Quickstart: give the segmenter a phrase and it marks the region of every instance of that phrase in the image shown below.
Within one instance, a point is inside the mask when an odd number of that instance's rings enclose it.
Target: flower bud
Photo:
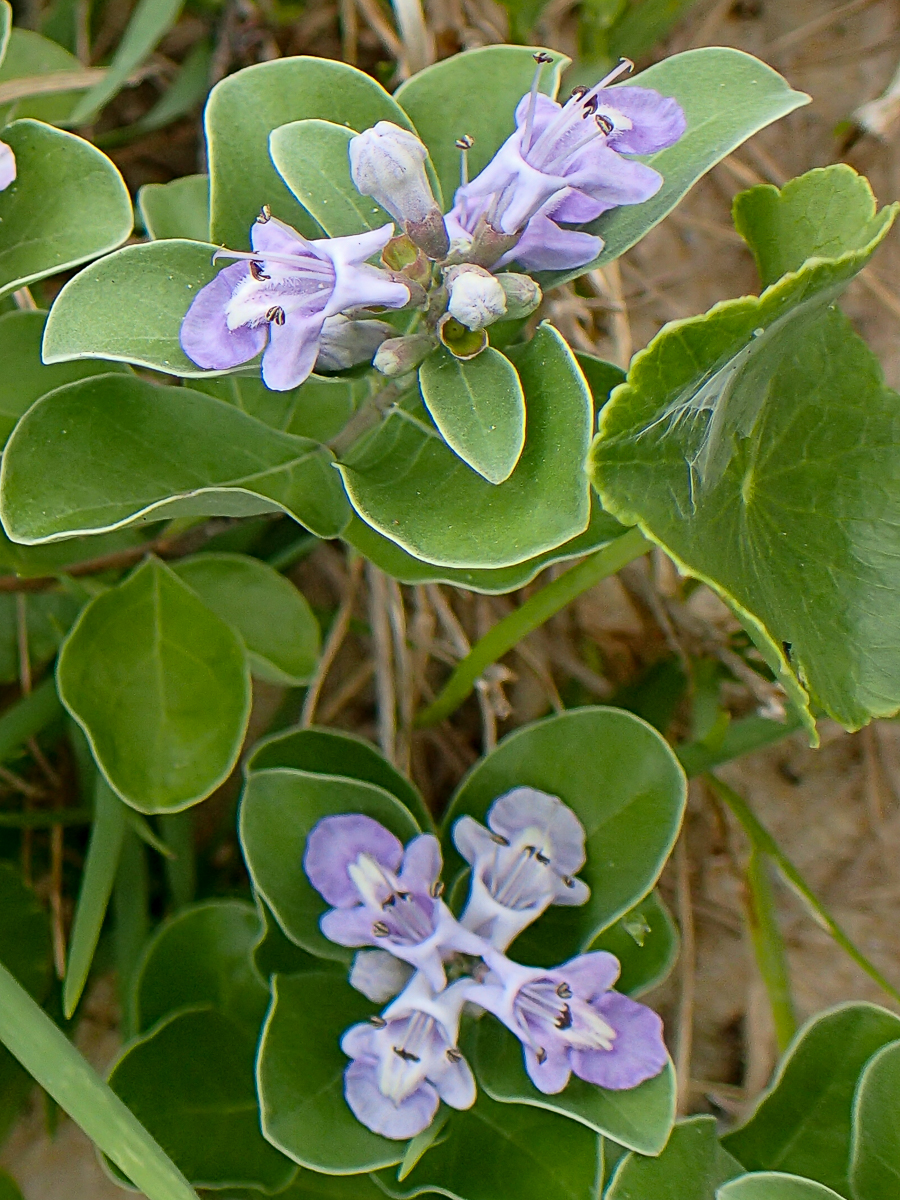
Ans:
[[[381,344],[373,360],[373,366],[380,372],[390,378],[407,374],[414,370],[436,346],[434,338],[428,334],[419,334],[410,336],[390,338]]]
[[[448,311],[438,322],[437,331],[442,343],[453,356],[463,361],[468,361],[476,357],[488,347],[488,336],[484,330],[470,330],[455,319]]]
[[[505,294],[507,306],[506,319],[518,319],[526,317],[536,310],[542,300],[542,292],[540,287],[530,276],[509,272],[503,272],[497,278]]]
[[[507,315],[507,301],[505,292],[500,280],[482,267],[469,264],[451,267],[444,275],[444,281],[449,291],[448,312],[461,324],[474,331],[480,330]]]
[[[7,144],[0,142],[0,192],[8,187],[16,178],[16,162],[14,154],[12,150]]]
[[[427,149],[414,134],[386,121],[380,121],[376,125],[351,139],[349,149],[352,179],[359,192],[372,197],[400,223],[412,241],[434,260],[445,257],[449,249],[449,237],[425,171]]]
[[[370,361],[382,343],[396,332],[394,327],[385,322],[374,320],[351,320],[341,314],[325,319],[320,337],[316,369],[328,371],[344,370],[360,363]]]

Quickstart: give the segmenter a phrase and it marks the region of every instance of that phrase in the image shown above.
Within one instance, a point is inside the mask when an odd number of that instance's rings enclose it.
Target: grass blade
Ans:
[[[748,896],[748,926],[757,964],[767,992],[772,1012],[779,1053],[784,1053],[798,1030],[791,992],[789,971],[784,944],[779,926],[769,872],[769,858],[754,847],[751,854],[746,873]]]

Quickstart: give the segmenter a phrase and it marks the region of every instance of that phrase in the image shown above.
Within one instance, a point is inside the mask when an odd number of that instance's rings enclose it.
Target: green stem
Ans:
[[[164,863],[169,888],[175,908],[180,909],[191,903],[196,893],[196,867],[194,837],[194,812],[190,807],[186,811],[162,815],[159,820],[165,842],[172,856]]]
[[[432,704],[419,714],[416,723],[419,727],[435,724],[448,716],[465,700],[486,668],[498,660],[526,636],[603,578],[615,573],[632,560],[646,553],[651,545],[636,527],[585,559],[532,596],[517,609],[502,619],[474,645],[469,653],[457,666],[447,683]]]
[[[797,1026],[790,985],[790,978],[784,944],[779,926],[773,891],[769,874],[769,857],[753,847],[747,869],[749,931],[758,967],[767,992],[772,1012],[779,1052],[783,1054],[795,1035]]]

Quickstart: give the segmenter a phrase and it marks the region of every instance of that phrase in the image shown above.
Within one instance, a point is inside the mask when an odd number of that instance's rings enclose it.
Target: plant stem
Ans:
[[[466,699],[485,670],[510,650],[528,634],[539,627],[578,596],[648,550],[651,545],[635,527],[585,559],[532,596],[517,609],[502,619],[480,640],[457,666],[447,683],[432,704],[419,714],[415,725],[421,727],[435,724],[447,717]]]

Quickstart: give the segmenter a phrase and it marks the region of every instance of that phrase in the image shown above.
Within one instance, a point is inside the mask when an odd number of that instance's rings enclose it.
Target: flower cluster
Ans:
[[[467,154],[474,141],[466,135],[456,141],[462,155],[462,180],[450,211],[442,215],[429,182],[426,148],[414,133],[385,120],[349,140],[350,173],[355,188],[381,205],[403,231],[396,235],[393,222],[358,236],[308,240],[263,209],[251,231],[252,252],[221,251],[215,256],[237,259],[197,294],[181,326],[181,345],[188,358],[207,370],[229,370],[262,354],[262,375],[267,387],[284,391],[300,385],[313,370],[339,370],[368,360],[389,377],[407,374],[441,343],[461,360],[474,357],[489,344],[484,329],[495,321],[528,316],[541,302],[540,288],[529,276],[505,270],[513,262],[525,272],[577,268],[593,260],[604,246],[601,238],[576,228],[614,207],[645,202],[661,187],[663,177],[648,165],[623,156],[649,154],[674,144],[685,130],[684,114],[676,101],[643,87],[607,88],[632,66],[627,60],[592,88],[578,87],[562,106],[539,91],[540,74],[551,56],[539,51],[533,86],[516,107],[516,129],[476,179],[467,180]],[[416,332],[406,337],[376,315],[383,309],[415,309]],[[5,163],[0,149],[0,187]],[[378,253],[380,266],[368,263]]]
[[[468,816],[457,820],[453,830],[454,845],[470,867],[470,892],[459,920],[444,902],[439,844],[430,834],[416,837],[406,846],[374,819],[357,813],[322,818],[308,837],[303,866],[311,883],[331,907],[320,920],[322,933],[338,944],[359,949],[349,982],[375,1003],[389,1003],[379,1015],[346,1031],[340,1045],[350,1061],[344,1076],[344,1097],[356,1117],[371,1130],[388,1138],[409,1139],[429,1127],[441,1100],[458,1110],[470,1107],[476,1098],[475,1076],[458,1045],[463,1010],[492,1013],[521,1041],[529,1077],[540,1091],[552,1095],[564,1090],[572,1074],[606,1089],[629,1089],[662,1071],[667,1061],[660,1019],[652,1010],[611,989],[620,971],[616,957],[603,951],[585,953],[554,969],[523,966],[504,953],[514,938],[551,905],[581,905],[589,898],[589,888],[576,874],[585,863],[584,830],[576,815],[557,796],[520,786],[495,800],[487,815],[487,828]]]

